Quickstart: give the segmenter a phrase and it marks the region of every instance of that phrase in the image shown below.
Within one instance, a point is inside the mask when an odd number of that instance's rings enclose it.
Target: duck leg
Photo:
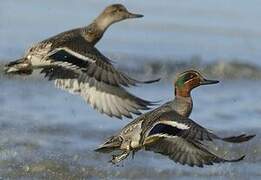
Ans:
[[[124,151],[120,154],[116,155],[112,155],[112,158],[109,162],[113,163],[111,164],[116,164],[123,160],[127,158],[130,153],[129,151]]]

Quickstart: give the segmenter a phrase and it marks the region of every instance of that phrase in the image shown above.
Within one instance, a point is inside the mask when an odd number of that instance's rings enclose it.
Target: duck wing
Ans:
[[[130,93],[124,88],[120,86],[115,86],[107,84],[103,82],[99,81],[92,77],[86,76],[84,72],[74,67],[67,64],[66,66],[54,66],[46,67],[42,69],[41,73],[44,73],[46,77],[50,80],[55,80],[55,85],[56,87],[67,91],[73,94],[79,95],[89,104],[95,109],[101,113],[103,113],[111,117],[116,117],[121,119],[124,116],[128,118],[132,118],[132,114],[141,114],[140,110],[145,110],[149,109],[149,106],[154,105],[153,103],[140,98]]]
[[[178,136],[186,139],[190,139],[200,141],[205,141],[203,140],[212,141],[215,139],[220,140],[227,142],[234,143],[241,143],[247,141],[248,141],[254,137],[256,136],[254,135],[250,135],[242,134],[238,136],[232,136],[223,138],[215,134],[211,131],[201,126],[189,118],[185,117],[184,117],[180,115],[174,111],[169,111],[171,112],[166,112],[161,114],[156,121],[152,122],[152,124],[146,125],[142,126],[146,126],[151,128],[149,130],[148,128],[144,134],[152,132],[157,130],[158,131],[163,131],[163,133],[169,135],[178,134]]]
[[[202,167],[205,165],[213,165],[214,163],[235,162],[242,160],[246,156],[243,156],[237,159],[233,159],[229,160],[222,158],[214,154],[209,151],[201,144],[199,142],[186,139],[176,136],[161,136],[154,141],[148,140],[151,142],[145,145],[145,149],[148,151],[153,151],[153,152],[162,154],[167,156],[174,161],[183,165],[195,166]]]
[[[60,43],[56,43],[52,45],[53,50],[48,54],[46,58],[51,60],[52,63],[56,63],[73,65],[76,68],[82,69],[85,73],[86,76],[94,78],[98,81],[103,82],[110,85],[117,86],[122,85],[126,87],[131,86],[135,86],[138,84],[144,84],[153,83],[158,81],[161,79],[156,79],[152,80],[144,81],[137,80],[130,77],[124,73],[117,70],[113,65],[111,60],[106,57],[101,53],[96,48],[89,44],[81,37],[75,37],[71,39],[66,39],[66,41],[61,41]]]

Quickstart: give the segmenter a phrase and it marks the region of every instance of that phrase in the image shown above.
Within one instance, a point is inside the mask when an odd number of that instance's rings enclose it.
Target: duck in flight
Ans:
[[[136,84],[151,83],[159,81],[159,79],[147,81],[142,81],[134,79],[124,73],[117,70],[113,65],[112,61],[101,53],[94,46],[102,37],[107,28],[112,24],[126,19],[143,17],[143,15],[131,13],[122,4],[114,4],[109,6],[88,26],[67,31],[47,39],[36,44],[28,50],[24,57],[16,61],[7,64],[4,71],[9,74],[31,74],[34,69],[42,69],[41,72],[50,80],[54,80],[56,87],[78,95],[82,96],[84,100],[101,113],[107,114],[108,116],[120,118],[124,117],[131,118],[133,114],[141,114],[140,110],[146,110],[155,103],[140,98],[128,92],[124,87],[135,86]]]
[[[256,135],[247,135],[243,134],[238,136],[233,136],[224,138],[217,135],[205,128],[201,126],[188,117],[191,113],[192,107],[190,94],[193,89],[201,85],[214,84],[218,83],[218,81],[205,79],[199,72],[192,70],[180,73],[175,83],[175,96],[174,100],[170,101],[155,109],[140,116],[128,124],[118,133],[110,138],[96,150],[97,152],[108,153],[115,151],[120,151],[120,154],[114,155],[113,154],[111,162],[115,164],[125,159],[132,151],[133,155],[137,151],[143,149],[168,156],[169,158],[178,163],[185,165],[202,167],[205,165],[211,165],[215,163],[228,162],[234,162],[242,160],[244,156],[239,158],[230,160],[220,157],[209,151],[203,142],[206,141],[220,140],[231,143],[241,143],[251,139]],[[189,102],[187,98],[190,98]]]

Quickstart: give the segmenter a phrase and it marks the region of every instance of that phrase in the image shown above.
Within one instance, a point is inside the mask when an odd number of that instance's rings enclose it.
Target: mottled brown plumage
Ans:
[[[131,94],[125,90],[122,86],[134,86],[138,83],[152,83],[158,81],[159,79],[148,81],[144,81],[136,80],[117,70],[113,65],[111,61],[94,47],[96,43],[100,40],[106,30],[111,24],[130,18],[137,18],[142,17],[142,15],[130,13],[122,4],[115,4],[108,7],[88,26],[67,31],[47,39],[38,43],[28,50],[25,56],[20,61],[12,62],[6,66],[6,72],[17,74],[27,72],[26,74],[30,74],[35,68],[42,68],[41,72],[50,80],[55,80],[55,84],[57,87],[79,95],[95,109],[102,113],[119,118],[126,117],[131,118],[132,114],[141,114],[140,110],[147,110],[153,103],[142,99]]]

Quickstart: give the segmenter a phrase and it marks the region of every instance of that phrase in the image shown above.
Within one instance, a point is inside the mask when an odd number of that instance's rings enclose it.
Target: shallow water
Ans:
[[[243,133],[257,133],[257,137],[253,140],[241,145],[231,145],[218,143],[217,153],[228,158],[237,157],[243,154],[247,155],[246,159],[242,162],[230,164],[221,164],[203,168],[192,168],[176,164],[167,158],[150,152],[138,152],[133,159],[129,158],[118,167],[110,165],[107,161],[111,158],[110,154],[100,154],[93,151],[99,144],[126,124],[129,120],[122,120],[112,119],[98,113],[85,104],[80,98],[54,88],[53,83],[35,78],[16,78],[3,76],[0,82],[0,101],[1,105],[0,112],[0,157],[0,173],[2,178],[27,179],[35,178],[76,179],[83,178],[144,179],[172,179],[176,177],[183,179],[219,179],[228,178],[236,179],[257,178],[260,174],[261,151],[260,132],[261,93],[255,90],[260,82],[235,81],[235,82],[226,81],[218,85],[199,88],[193,92],[195,107],[192,116],[197,122],[221,135],[229,135]],[[161,84],[131,89],[134,93],[148,99],[166,101],[172,97],[173,91],[171,84]]]

